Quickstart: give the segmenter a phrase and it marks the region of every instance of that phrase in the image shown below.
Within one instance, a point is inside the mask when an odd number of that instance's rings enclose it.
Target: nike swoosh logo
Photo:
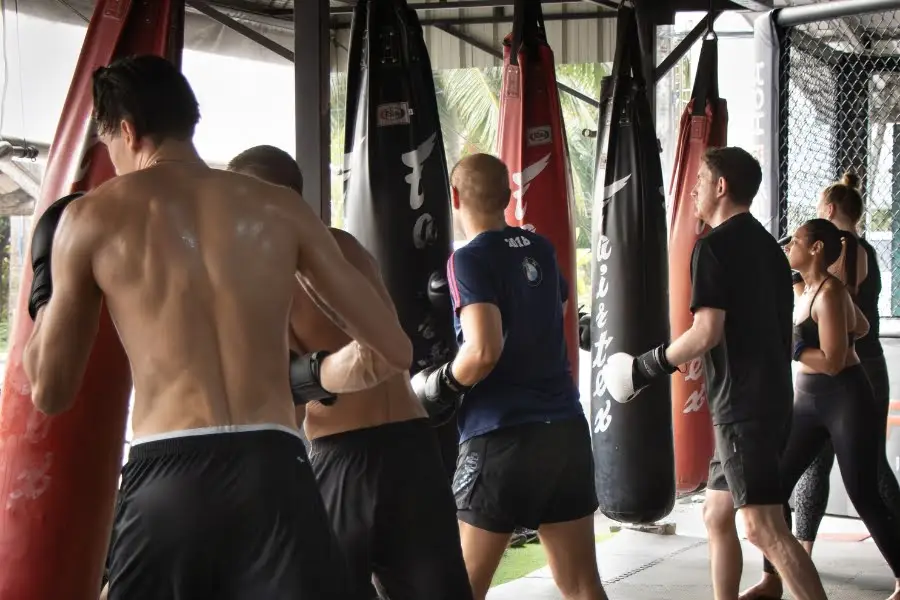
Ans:
[[[632,175],[630,174],[604,187],[601,199],[605,205],[612,197],[626,186]]]

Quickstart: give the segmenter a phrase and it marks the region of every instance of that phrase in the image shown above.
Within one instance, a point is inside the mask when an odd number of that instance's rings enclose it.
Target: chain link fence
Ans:
[[[821,190],[850,170],[860,177],[866,209],[859,228],[876,250],[882,276],[882,290],[879,305],[881,317],[900,317],[900,13],[890,12],[818,22],[786,29],[783,37],[780,71],[780,235],[789,234],[805,221],[816,216],[816,208]]]

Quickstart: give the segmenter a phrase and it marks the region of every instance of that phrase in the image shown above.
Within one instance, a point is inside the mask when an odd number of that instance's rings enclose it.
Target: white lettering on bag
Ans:
[[[612,250],[609,238],[601,234],[599,241],[596,259],[599,264],[598,270],[600,275],[594,300],[596,303],[594,312],[595,316],[595,324],[599,334],[598,339],[594,343],[594,359],[591,366],[596,372],[592,393],[595,398],[603,399],[606,394],[606,385],[603,376],[603,367],[607,359],[607,351],[614,338],[608,334],[607,328],[608,318],[608,311],[605,307],[605,298],[609,291],[609,282],[607,278],[608,266],[606,262],[611,256]],[[605,432],[611,424],[612,417],[610,413],[612,407],[609,398],[606,398],[604,407],[597,412],[594,419],[594,433]]]

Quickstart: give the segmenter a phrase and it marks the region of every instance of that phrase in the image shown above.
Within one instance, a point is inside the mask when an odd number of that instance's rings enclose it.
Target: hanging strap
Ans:
[[[705,114],[707,102],[711,104],[719,100],[718,71],[718,38],[713,28],[713,14],[711,10],[707,16],[707,33],[702,43],[700,55],[698,60],[697,71],[692,92],[693,103],[692,116],[701,116]]]

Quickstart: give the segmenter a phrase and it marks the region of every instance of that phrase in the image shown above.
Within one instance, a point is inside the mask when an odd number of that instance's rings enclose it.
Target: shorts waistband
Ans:
[[[388,444],[407,443],[424,434],[432,435],[432,428],[428,420],[424,418],[415,418],[410,420],[388,423],[376,426],[342,432],[324,436],[309,441],[310,447],[310,454],[329,451],[346,450],[354,451],[370,448],[373,443],[384,445]]]
[[[245,425],[227,425],[180,430],[136,438],[131,442],[128,457],[133,460],[189,451],[220,449],[246,444],[248,436],[270,439],[283,439],[303,445],[303,439],[298,431],[279,424],[247,424]]]

